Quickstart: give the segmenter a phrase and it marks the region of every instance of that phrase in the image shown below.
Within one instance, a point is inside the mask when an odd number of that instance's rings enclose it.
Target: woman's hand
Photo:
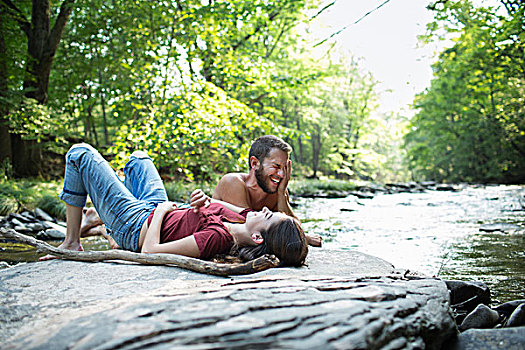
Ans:
[[[164,215],[177,209],[177,205],[175,203],[168,201],[161,203],[158,205],[156,210],[163,213]]]
[[[201,207],[207,207],[210,205],[211,201],[209,197],[200,189],[195,189],[190,196],[190,206],[194,208],[194,212],[198,212]]]

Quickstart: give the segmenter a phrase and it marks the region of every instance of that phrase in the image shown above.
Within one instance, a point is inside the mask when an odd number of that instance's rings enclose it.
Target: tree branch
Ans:
[[[365,18],[388,3],[391,0],[385,0],[385,1],[372,10],[366,13],[353,23],[351,25],[357,24]],[[350,25],[346,25],[342,28],[336,32],[332,34],[327,38],[326,38],[313,46],[316,47],[322,44],[347,29]]]
[[[0,237],[12,239],[36,247],[38,251],[53,255],[61,259],[90,262],[98,262],[112,260],[121,260],[150,265],[169,265],[178,267],[201,273],[220,276],[242,275],[256,273],[279,265],[279,261],[274,255],[265,255],[245,263],[239,264],[230,264],[216,263],[188,257],[172,254],[146,254],[120,250],[104,251],[92,251],[82,252],[58,248],[37,239],[33,237],[21,234],[11,229],[0,228]]]
[[[4,5],[3,7],[7,9],[8,12],[12,17],[19,25],[22,31],[29,37],[31,28],[31,24],[30,23],[20,9],[19,10],[15,4],[14,4],[9,0],[1,0],[1,1]]]
[[[75,0],[64,0],[61,6],[59,14],[57,17],[46,44],[46,50],[52,58],[55,53],[62,36],[62,34],[68,19],[72,11]]]
[[[243,39],[241,40],[236,44],[232,46],[233,51],[237,50],[242,44],[248,40],[253,36],[259,32],[264,26],[264,24],[260,24],[254,29],[252,33],[245,35]],[[272,22],[280,13],[281,12],[277,11],[270,14],[267,22]]]

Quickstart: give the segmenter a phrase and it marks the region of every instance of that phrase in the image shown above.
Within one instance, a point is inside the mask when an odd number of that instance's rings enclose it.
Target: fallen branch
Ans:
[[[55,247],[47,243],[30,236],[19,233],[11,229],[0,228],[0,237],[12,239],[22,243],[36,247],[37,251],[53,255],[61,259],[90,262],[98,262],[112,260],[121,260],[150,265],[171,265],[190,270],[196,272],[220,276],[241,275],[250,274],[254,273],[278,266],[279,262],[278,258],[272,255],[265,255],[245,263],[239,264],[228,264],[218,263],[172,254],[146,254],[120,250],[102,251],[74,251]]]

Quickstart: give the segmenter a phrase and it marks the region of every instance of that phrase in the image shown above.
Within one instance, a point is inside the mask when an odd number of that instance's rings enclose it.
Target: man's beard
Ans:
[[[258,186],[266,193],[271,194],[277,192],[277,189],[273,191],[270,190],[267,185],[267,181],[270,181],[267,176],[262,167],[255,171],[255,175],[257,182]]]

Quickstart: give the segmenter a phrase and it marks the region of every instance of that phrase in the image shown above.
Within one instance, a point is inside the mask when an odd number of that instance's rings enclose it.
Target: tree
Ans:
[[[6,53],[4,24],[8,18],[18,24],[20,30],[25,34],[27,41],[27,48],[25,60],[25,75],[23,81],[23,89],[25,97],[34,100],[43,105],[47,103],[49,78],[54,58],[66,24],[73,8],[74,0],[63,0],[57,15],[53,20],[52,24],[50,0],[33,0],[31,7],[31,19],[29,20],[25,13],[28,8],[19,8],[9,0],[2,0],[0,4],[2,11],[2,28],[0,41],[4,48],[0,48]],[[11,142],[10,155],[9,148],[2,155],[2,161],[7,158],[11,158],[15,173],[19,175],[33,175],[38,174],[41,164],[41,150],[36,141],[23,139],[19,134],[13,134],[6,124],[7,101],[9,97],[7,93],[7,65],[3,63],[0,88],[4,98],[0,119],[2,132]]]
[[[432,30],[437,30],[440,23],[444,23],[448,31],[455,31],[459,33],[454,46],[442,52],[434,68],[434,78],[429,89],[417,97],[415,102],[419,111],[412,121],[411,129],[406,138],[412,168],[417,176],[430,177],[438,180],[511,182],[524,181],[525,165],[522,161],[525,155],[525,34],[524,6],[513,6],[513,1],[503,1],[508,11],[506,15],[499,15],[495,8],[475,8],[468,0],[451,3],[447,2],[436,10],[436,22],[431,24]]]

